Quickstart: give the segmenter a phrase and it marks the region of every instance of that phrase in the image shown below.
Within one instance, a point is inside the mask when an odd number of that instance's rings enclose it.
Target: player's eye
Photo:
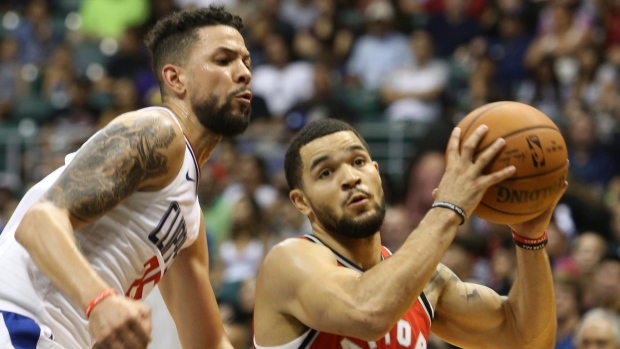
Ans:
[[[332,171],[328,169],[326,169],[322,170],[319,174],[319,179],[322,179],[328,177],[330,174],[331,176]]]
[[[363,158],[356,158],[354,161],[354,165],[359,166],[363,166],[366,162]]]

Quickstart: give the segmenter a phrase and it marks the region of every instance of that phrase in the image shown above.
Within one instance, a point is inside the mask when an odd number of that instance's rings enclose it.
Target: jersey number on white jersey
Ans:
[[[180,208],[177,202],[173,202],[162,218],[159,224],[149,235],[149,240],[154,243],[161,253],[165,266],[164,272],[167,270],[185,242],[187,237],[186,223],[181,213]],[[158,257],[154,256],[144,264],[145,270],[141,278],[135,280],[127,291],[126,296],[135,299],[142,299],[144,293],[153,289],[163,275]]]

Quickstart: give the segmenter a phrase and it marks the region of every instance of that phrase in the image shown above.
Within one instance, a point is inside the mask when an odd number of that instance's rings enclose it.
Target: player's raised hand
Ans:
[[[119,295],[115,295],[106,298],[102,301],[92,310],[89,320],[89,330],[96,340],[95,349],[141,349],[146,348],[151,339],[151,332],[152,328],[151,317],[151,309],[145,304]]]
[[[481,124],[464,143],[461,152],[459,148],[461,131],[458,127],[453,130],[448,143],[446,157],[446,169],[437,190],[434,194],[435,200],[449,202],[462,208],[469,217],[472,213],[482,198],[487,188],[512,176],[515,172],[515,166],[509,166],[499,171],[484,176],[483,170],[501,150],[506,142],[502,139],[497,139],[474,160],[476,148],[488,130],[487,126]]]
[[[564,181],[561,191],[556,200],[550,207],[538,216],[532,219],[522,223],[514,224],[510,225],[511,229],[518,234],[526,238],[530,238],[532,239],[540,237],[547,229],[553,215],[555,208],[562,197],[568,186],[568,182]]]

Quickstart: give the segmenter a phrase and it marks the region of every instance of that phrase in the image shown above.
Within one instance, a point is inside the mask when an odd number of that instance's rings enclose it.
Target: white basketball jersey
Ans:
[[[200,170],[190,143],[186,140],[186,148],[183,164],[176,177],[168,186],[158,191],[135,193],[98,220],[74,232],[78,248],[104,280],[118,291],[133,299],[144,299],[162,277],[180,250],[192,244],[198,236],[201,213],[197,196],[197,188]],[[0,309],[28,316],[51,329],[56,341],[65,348],[90,348],[93,344],[87,329],[87,321],[80,306],[69,299],[38,269],[26,251],[15,239],[15,230],[29,207],[38,200],[57,179],[78,152],[66,156],[65,165],[49,175],[27,192],[0,236]],[[178,122],[169,109],[154,107],[165,112]],[[46,239],[46,231],[40,231],[40,239]]]

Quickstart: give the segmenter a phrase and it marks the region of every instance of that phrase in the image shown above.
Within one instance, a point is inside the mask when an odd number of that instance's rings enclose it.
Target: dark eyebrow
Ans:
[[[323,155],[313,160],[310,166],[310,171],[311,171],[321,163],[329,159],[331,157],[328,155]]]
[[[310,166],[310,171],[311,171],[321,163],[329,159],[331,157],[328,155],[323,155],[313,160]],[[366,148],[358,144],[356,144],[348,147],[346,150],[349,153],[356,151],[362,151],[366,152]]]
[[[235,50],[225,47],[219,47],[215,50],[216,54],[218,52],[222,52],[222,51],[228,54],[240,55],[242,58],[243,59],[250,59],[250,54],[249,52],[245,52],[243,53],[239,51]]]
[[[347,149],[346,148],[347,152],[352,152],[358,150],[366,152],[368,150],[362,146],[358,144],[356,144],[351,146],[350,145]]]

